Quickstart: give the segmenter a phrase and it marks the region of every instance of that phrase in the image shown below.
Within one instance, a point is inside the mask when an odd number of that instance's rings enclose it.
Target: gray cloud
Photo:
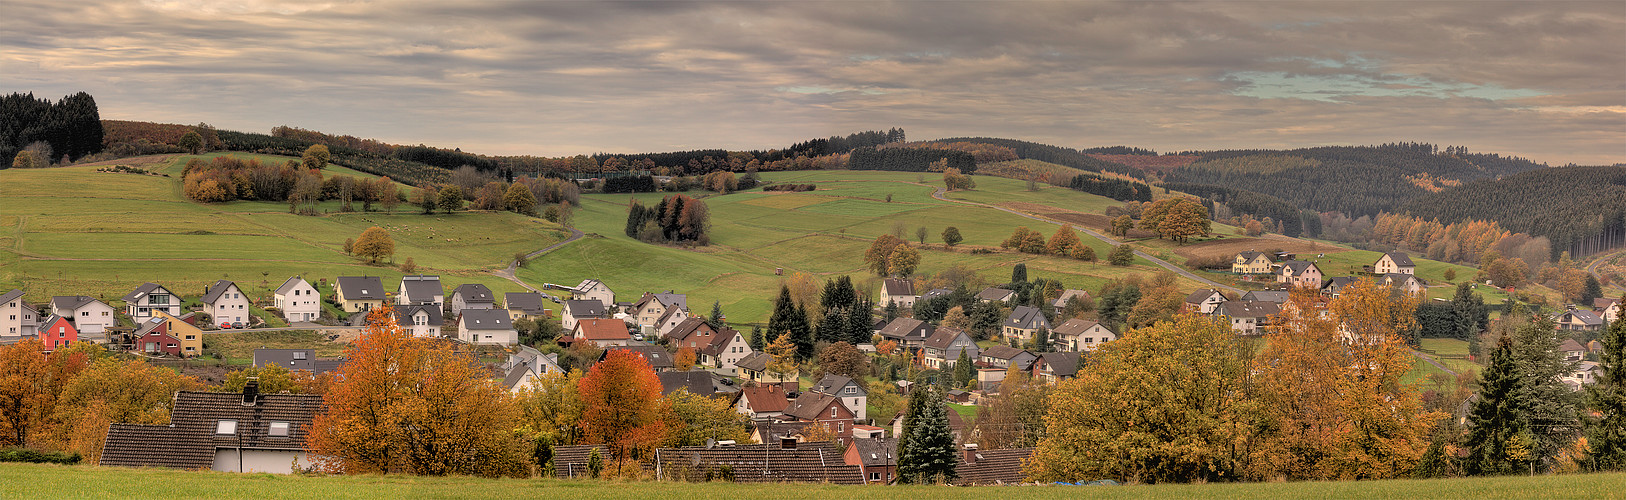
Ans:
[[[207,1],[81,2],[65,6],[46,0],[11,0],[0,24],[0,88],[53,97],[84,89],[97,96],[107,118],[196,123],[259,131],[284,124],[400,142],[454,146],[485,153],[559,155],[601,151],[637,152],[708,147],[756,149],[860,130],[902,126],[916,139],[956,136],[1002,136],[1080,147],[1121,144],[1169,150],[1425,141],[1517,155],[1554,163],[1616,163],[1626,156],[1626,4],[1618,2],[1059,2],[483,2]]]

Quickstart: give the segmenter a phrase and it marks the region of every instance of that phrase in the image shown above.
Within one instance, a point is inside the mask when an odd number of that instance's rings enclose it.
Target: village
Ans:
[[[792,357],[764,348],[760,330],[747,334],[692,308],[682,292],[643,292],[630,301],[596,278],[573,285],[544,284],[553,293],[513,292],[499,297],[483,284],[451,285],[435,275],[407,275],[394,284],[369,276],[340,276],[315,282],[291,276],[268,297],[251,297],[230,280],[209,285],[190,308],[180,292],[147,282],[114,301],[85,296],[55,296],[46,304],[28,304],[21,289],[0,295],[0,344],[37,341],[45,353],[85,341],[148,359],[184,359],[202,356],[210,333],[270,330],[253,312],[257,307],[288,322],[287,330],[342,331],[366,327],[369,314],[386,308],[398,327],[412,336],[453,344],[482,360],[491,378],[516,395],[548,376],[595,369],[594,361],[569,363],[560,354],[596,353],[599,361],[620,350],[639,355],[659,379],[663,396],[679,391],[724,402],[750,421],[749,440],[712,440],[702,447],[661,448],[640,458],[641,466],[656,479],[712,479],[700,464],[728,464],[730,480],[741,482],[824,482],[840,484],[887,484],[897,481],[898,436],[905,430],[902,409],[876,415],[871,396],[906,397],[921,384],[937,385],[945,403],[975,411],[999,396],[1008,376],[1048,385],[1071,379],[1088,366],[1091,353],[1123,334],[1103,322],[1068,316],[1069,306],[1092,301],[1090,291],[1070,289],[1020,305],[1015,291],[997,286],[975,291],[974,300],[1005,312],[995,337],[980,342],[963,329],[913,318],[916,305],[958,292],[943,288],[920,291],[909,278],[884,278],[868,322],[869,339],[842,346],[892,366],[899,360],[905,367],[846,374],[800,368]],[[261,393],[252,380],[240,394],[177,392],[169,426],[112,424],[100,455],[100,465],[288,473],[310,460],[302,439],[313,418],[325,409],[321,395]],[[1360,276],[1324,276],[1317,264],[1285,253],[1246,251],[1235,256],[1231,272],[1271,284],[1265,289],[1238,294],[1214,288],[1190,291],[1178,312],[1209,317],[1242,337],[1257,338],[1272,332],[1285,309],[1305,304],[1323,308],[1355,283],[1370,282],[1397,296],[1421,297],[1428,284],[1416,276],[1413,260],[1405,253],[1385,253]],[[948,423],[958,452],[955,485],[1021,484],[1034,447],[979,447],[984,438],[959,411],[948,411]],[[342,369],[345,358],[319,357],[314,349],[255,349],[251,365],[320,375]],[[1558,331],[1595,331],[1621,317],[1618,299],[1600,299],[1550,315]],[[1556,354],[1571,367],[1562,380],[1574,390],[1595,382],[1603,344],[1565,339]],[[550,467],[557,477],[596,477],[609,451],[598,445],[555,446]],[[558,338],[526,344],[516,324],[557,323]],[[324,303],[346,314],[343,318],[324,312]],[[820,342],[821,353],[837,346]],[[557,304],[558,317],[545,304]]]

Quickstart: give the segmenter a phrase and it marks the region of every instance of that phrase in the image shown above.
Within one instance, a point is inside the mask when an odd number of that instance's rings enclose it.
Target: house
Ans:
[[[967,429],[967,424],[957,411],[949,410],[947,413],[950,428],[950,432],[956,443],[961,443]],[[900,408],[898,412],[887,422],[886,426],[891,428],[893,436],[898,436],[902,434],[903,418],[907,408]]]
[[[588,341],[601,348],[632,345],[632,338],[626,323],[619,319],[594,318],[596,319],[584,319],[576,322],[575,326],[562,341],[567,344],[579,341]]]
[[[858,466],[867,484],[889,484],[896,474],[897,459],[896,454],[898,443],[897,438],[855,438],[844,451],[843,462],[850,466]]]
[[[1562,342],[1558,348],[1559,354],[1561,359],[1566,362],[1576,362],[1584,360],[1588,350],[1581,344],[1573,339],[1567,339]]]
[[[603,304],[595,300],[567,300],[562,303],[561,323],[565,331],[570,331],[574,329],[579,321],[590,319],[600,319],[609,317]]]
[[[460,312],[458,323],[458,339],[469,344],[512,345],[518,344],[518,334],[512,325],[512,321],[505,311],[490,309],[468,309]]]
[[[713,328],[702,318],[687,318],[676,326],[662,333],[660,338],[664,339],[674,349],[687,348],[698,349],[703,345],[710,342],[711,337],[716,334],[717,330]]]
[[[711,372],[703,370],[676,371],[670,369],[655,373],[661,385],[663,396],[668,396],[674,392],[682,390],[695,395],[710,397],[716,394],[715,386]]]
[[[697,351],[698,362],[702,365],[712,369],[720,370],[731,375],[738,375],[737,363],[747,355],[754,352],[747,341],[740,332],[729,328],[725,328],[712,336],[713,340],[708,344],[700,347]]]
[[[1055,313],[1060,314],[1069,302],[1076,297],[1083,301],[1088,302],[1092,299],[1090,295],[1086,290],[1066,289],[1051,304]]]
[[[1314,290],[1319,290],[1321,286],[1323,273],[1315,263],[1306,261],[1293,260],[1284,262],[1276,280],[1297,288],[1308,288]]]
[[[895,303],[900,308],[912,308],[918,297],[910,280],[902,278],[884,278],[881,290],[880,300],[877,305],[884,307]]]
[[[702,482],[719,478],[738,483],[809,483],[847,485],[865,485],[860,466],[846,466],[836,443],[823,442],[817,443],[775,439],[766,435],[768,444],[742,444],[725,441],[711,445],[674,448],[658,448],[653,452],[646,470],[658,481]],[[561,462],[561,454],[574,460],[587,456],[585,452],[576,452],[568,449],[555,454],[555,466],[562,478],[569,470],[580,476],[583,465],[571,461]],[[793,487],[769,485],[769,489],[788,491]]]
[[[433,275],[408,275],[402,277],[396,295],[396,301],[397,305],[422,304],[431,304],[437,307],[445,307],[445,300],[439,276]]]
[[[1002,333],[1008,339],[1019,339],[1025,342],[1032,341],[1040,329],[1049,330],[1051,326],[1048,320],[1038,308],[1027,306],[1016,306],[1002,323]]]
[[[1290,299],[1290,292],[1286,291],[1248,291],[1243,294],[1239,300],[1248,301],[1259,301],[1280,304],[1287,303]]]
[[[250,380],[243,393],[223,393],[180,391],[174,397],[168,426],[115,423],[108,428],[99,466],[158,467],[191,470],[208,469],[227,472],[256,472],[286,474],[311,465],[306,453],[306,440],[313,417],[325,408],[321,395],[289,394],[259,394],[257,381]]]
[[[1031,368],[1031,363],[1038,357],[1031,352],[1021,349],[1005,346],[992,346],[981,351],[979,361],[986,366],[1000,369],[1004,369],[1014,366],[1019,370],[1027,370]]]
[[[963,353],[968,362],[974,362],[978,357],[980,349],[972,338],[962,330],[948,327],[940,327],[923,343],[924,353],[922,357],[925,365],[933,369],[947,369],[957,362]]]
[[[1597,331],[1601,329],[1604,323],[1603,319],[1590,310],[1578,309],[1571,306],[1565,312],[1552,316],[1559,331]]]
[[[925,340],[935,332],[935,326],[916,319],[899,317],[889,322],[878,332],[884,339],[896,342],[900,348],[906,351],[919,350],[924,344]]]
[[[1042,380],[1048,383],[1053,383],[1074,378],[1077,373],[1080,362],[1080,354],[1075,352],[1046,352],[1038,355],[1032,365],[1031,374],[1035,380]]]
[[[1216,289],[1207,289],[1205,290],[1198,290],[1188,295],[1184,303],[1184,310],[1188,312],[1194,312],[1202,314],[1210,314],[1217,305],[1226,301],[1225,296]]]
[[[981,302],[996,302],[1010,303],[1015,297],[1015,292],[1001,288],[993,287],[985,289],[977,294],[977,299]]]
[[[938,297],[947,296],[955,292],[954,291],[946,288],[937,288],[926,292],[920,296],[918,300],[930,300]]]
[[[1583,386],[1595,384],[1599,376],[1603,374],[1598,362],[1590,361],[1581,361],[1575,363],[1569,372],[1560,377],[1560,380],[1573,390],[1579,391]]]
[[[1238,274],[1264,274],[1271,273],[1274,264],[1269,255],[1259,252],[1250,250],[1238,253],[1233,262],[1231,272]]]
[[[507,360],[499,368],[499,373],[505,373],[504,386],[512,393],[517,394],[525,388],[530,386],[535,379],[547,374],[561,374],[565,372],[557,365],[557,354],[544,354],[530,346],[520,345],[515,353],[510,354]]]
[[[1617,321],[1621,318],[1623,306],[1619,298],[1596,298],[1593,302],[1594,311],[1601,318],[1609,322]]]
[[[603,307],[607,309],[615,305],[614,296],[614,292],[606,285],[600,281],[595,279],[586,279],[576,286],[572,287],[554,286],[571,292],[571,300],[595,300],[601,302]]]
[[[851,410],[857,420],[867,420],[867,390],[863,385],[861,380],[855,380],[845,376],[831,374],[827,374],[810,388],[810,392],[832,396],[838,398],[843,406]]]
[[[153,317],[154,312],[161,311],[173,316],[179,316],[181,312],[182,300],[166,288],[153,283],[145,283],[123,297],[126,304],[126,314],[138,323],[147,318]]]
[[[152,316],[140,323],[132,335],[135,350],[152,354],[165,354],[182,357],[191,357],[201,355],[203,346],[201,329],[181,319],[153,309]]]
[[[1066,321],[1052,330],[1050,340],[1061,349],[1073,352],[1094,350],[1100,345],[1115,339],[1116,335],[1104,325],[1096,321],[1073,318]]]
[[[1417,295],[1424,293],[1427,286],[1425,281],[1413,274],[1405,273],[1391,273],[1382,275],[1378,278],[1380,284],[1408,294]]]
[[[685,309],[673,307],[667,309],[665,313],[658,318],[652,327],[644,329],[644,333],[648,335],[655,336],[661,335],[675,328],[686,320],[691,319],[691,314]]]
[[[200,300],[203,305],[203,311],[210,316],[214,324],[229,322],[246,324],[251,322],[252,317],[250,309],[251,303],[233,281],[219,280],[208,288]]]
[[[672,354],[659,346],[647,345],[612,345],[605,348],[598,361],[602,362],[611,352],[621,350],[632,352],[642,357],[654,371],[659,372],[673,371],[675,364]]]
[[[1232,301],[1221,304],[1212,315],[1224,318],[1234,331],[1242,335],[1254,335],[1264,333],[1263,328],[1270,325],[1270,317],[1280,314],[1280,306],[1274,303],[1254,301]]]
[[[4,294],[0,294],[0,344],[7,344],[14,343],[25,337],[36,335],[40,314],[34,307],[27,304],[24,300],[24,292],[16,288]]]
[[[808,391],[802,393],[789,404],[780,420],[794,419],[799,422],[823,426],[835,436],[838,443],[844,445],[851,440],[855,415],[843,402],[840,398],[826,394]]]
[[[633,314],[636,323],[639,327],[648,330],[644,333],[653,333],[657,325],[661,324],[663,319],[675,308],[684,311],[688,311],[685,294],[667,293],[645,293],[633,306]]]
[[[397,324],[414,337],[437,338],[441,337],[441,331],[444,321],[441,309],[431,304],[398,305],[393,310]]]
[[[768,384],[742,388],[740,398],[735,405],[736,411],[754,420],[766,419],[783,415],[790,402],[785,391],[780,384]]]
[[[65,347],[74,342],[79,341],[79,333],[74,324],[64,317],[53,314],[40,321],[37,328],[37,335],[43,347],[42,351],[48,353],[60,348]]]
[[[541,293],[533,292],[509,292],[504,295],[505,306],[512,320],[527,319],[540,319],[547,314]]]
[[[1033,455],[1035,448],[1031,447],[991,450],[978,450],[976,444],[965,444],[960,459],[955,465],[956,477],[953,481],[954,485],[963,486],[996,485],[1010,485],[1021,484],[1027,480],[1022,464]]]
[[[336,370],[345,363],[343,359],[317,359],[314,349],[280,349],[256,348],[253,354],[254,367],[261,368],[273,365],[281,366],[291,371],[306,371],[314,375],[320,375],[327,372]]]
[[[364,313],[383,306],[386,295],[380,277],[341,277],[337,278],[336,304],[346,313]]]
[[[774,360],[771,356],[762,352],[753,352],[741,358],[736,364],[742,379],[761,384],[772,384],[795,383],[798,378],[798,374],[794,372],[781,374],[769,370],[768,365]]]
[[[310,322],[320,318],[322,311],[319,292],[315,287],[298,275],[287,280],[273,292],[274,305],[281,313],[284,319],[289,322]]]
[[[495,309],[495,295],[483,284],[463,284],[454,289],[451,297],[452,311],[459,311],[467,309]]]
[[[1349,276],[1335,277],[1325,280],[1320,291],[1323,295],[1334,298],[1341,296],[1343,290],[1348,287],[1358,282],[1361,278]]]
[[[1380,275],[1391,274],[1415,274],[1416,267],[1407,254],[1400,252],[1386,253],[1380,257],[1372,267],[1374,274]]]
[[[82,335],[88,335],[102,343],[106,342],[104,331],[117,325],[116,309],[97,299],[87,296],[54,296],[50,304],[52,313],[69,319]],[[0,301],[0,306],[5,305]]]

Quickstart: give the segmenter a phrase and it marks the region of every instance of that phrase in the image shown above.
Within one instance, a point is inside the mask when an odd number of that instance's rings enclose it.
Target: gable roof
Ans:
[[[580,331],[579,338],[596,341],[603,340],[609,341],[616,340],[627,340],[631,338],[630,333],[624,321],[611,318],[590,318],[578,321],[575,328]]]
[[[672,355],[663,348],[651,345],[636,345],[634,346],[612,346],[605,349],[604,354],[600,356],[600,362],[607,357],[610,352],[621,350],[630,351],[643,357],[652,369],[658,370],[674,368],[674,361]]]
[[[1082,334],[1093,327],[1100,322],[1075,318],[1066,321],[1051,330],[1052,335],[1074,336]]]
[[[495,299],[494,294],[483,284],[472,283],[460,285],[453,292],[453,296],[460,296],[465,303],[484,304],[495,304]]]
[[[1246,251],[1238,252],[1238,256],[1242,258],[1246,262],[1250,262],[1259,256],[1264,255],[1263,253],[1257,251],[1250,250]]]
[[[855,384],[853,379],[845,376],[832,374],[827,374],[812,386],[809,390],[815,392],[839,396],[838,392],[843,388],[850,384],[858,387],[860,391],[867,395],[867,390],[860,384]]]
[[[1399,252],[1392,252],[1384,254],[1387,256],[1399,267],[1415,267],[1415,264],[1412,262],[1407,253]]]
[[[1557,319],[1567,315],[1571,315],[1585,325],[1602,325],[1604,320],[1592,311],[1583,309],[1570,309],[1553,316]]]
[[[1284,291],[1248,291],[1240,299],[1278,303],[1279,304],[1287,302],[1290,298],[1290,292]],[[1339,278],[1333,278],[1334,281]]]
[[[14,289],[12,290],[0,295],[0,303],[9,302],[13,300],[16,300],[24,296],[24,292],[19,289]]]
[[[460,312],[461,317],[460,322],[467,330],[513,330],[512,318],[504,310],[490,309],[465,309]]]
[[[885,278],[883,282],[883,291],[889,296],[915,296],[912,284],[909,280],[900,278]]]
[[[50,305],[53,312],[59,314],[62,312],[75,311],[93,302],[100,302],[99,300],[88,296],[53,296]],[[12,299],[0,294],[0,303],[8,302]],[[18,297],[22,295],[21,291],[17,290]]]
[[[1049,367],[1052,373],[1059,377],[1072,377],[1077,374],[1080,357],[1077,353],[1067,352],[1047,352],[1039,355],[1038,359],[1034,360],[1036,365],[1040,363]]]
[[[772,361],[772,357],[765,353],[759,351],[755,351],[748,354],[735,363],[736,366],[742,369],[759,372],[766,372],[766,365]]]
[[[897,438],[857,438],[852,440],[851,446],[862,464],[867,467],[872,466],[894,466],[898,463],[895,455],[898,445]]]
[[[822,418],[829,418],[824,410],[832,404],[841,405],[839,399],[833,396],[809,391],[803,392],[785,409],[784,414],[805,420],[816,421]]]
[[[953,290],[942,288],[936,288],[925,293],[919,298],[928,300],[936,297],[948,295],[954,292]]]
[[[1200,304],[1216,294],[1220,295],[1221,301],[1224,301],[1224,297],[1218,290],[1208,289],[1202,289],[1193,292],[1186,297],[1185,302],[1189,304]]]
[[[583,293],[596,286],[602,286],[605,290],[609,290],[608,286],[599,280],[589,278],[582,281],[575,287],[570,290],[574,293]]]
[[[531,314],[539,313],[545,309],[542,299],[541,294],[536,292],[507,292],[504,297],[505,303],[505,308],[512,311],[516,310]]]
[[[1313,262],[1297,260],[1283,262],[1283,272],[1290,276],[1297,276],[1302,274],[1311,268],[1315,268],[1320,273],[1319,267]]]
[[[1275,315],[1280,313],[1280,306],[1274,303],[1258,301],[1231,301],[1220,304],[1214,313],[1233,318],[1262,318]]]
[[[341,276],[337,278],[338,289],[342,297],[347,300],[382,300],[386,295],[380,278],[374,276],[352,277]]]
[[[917,319],[899,317],[886,324],[879,332],[883,337],[907,340],[922,341],[935,331],[935,327]]]
[[[709,356],[717,357],[721,355],[734,340],[737,335],[744,341],[744,335],[735,330],[728,328],[724,328],[717,332],[709,344],[700,346],[700,352]]]
[[[1584,352],[1586,349],[1578,342],[1572,339],[1565,339],[1557,349],[1561,352],[1578,352],[1576,351]]]
[[[689,371],[672,371],[660,372],[656,374],[662,384],[662,395],[668,395],[682,388],[692,394],[703,396],[711,396],[716,392],[711,373],[704,370],[691,370]]]
[[[946,349],[952,346],[953,342],[964,335],[969,340],[969,336],[962,330],[950,327],[939,327],[932,336],[925,340],[924,347],[932,349]]]
[[[246,403],[244,394],[181,391],[175,393],[169,426],[113,423],[108,431],[100,462],[101,466],[160,467],[191,469],[207,469],[212,466],[217,447],[295,451],[304,450],[312,418],[324,408],[322,395],[259,394]],[[289,423],[288,437],[269,436],[271,422]],[[237,421],[235,432],[227,435],[216,434],[219,420]]]
[[[438,275],[409,275],[401,277],[400,288],[400,293],[412,300],[419,301],[432,301],[433,297],[443,295],[443,289]]]
[[[199,301],[206,304],[214,304],[224,293],[235,285],[232,281],[224,280],[219,280],[210,287],[206,293]]]
[[[664,335],[668,339],[675,342],[680,341],[697,332],[703,329],[715,331],[706,322],[704,318],[696,317],[689,317],[675,326]]]
[[[313,349],[278,349],[258,348],[253,351],[253,366],[258,367],[263,367],[275,364],[292,371],[297,370],[307,370],[317,375],[337,369],[344,364],[344,359],[318,359]],[[303,353],[303,357],[298,356],[294,353]]]
[[[685,294],[667,293],[654,293],[646,292],[634,305],[635,309],[642,309],[646,304],[652,300],[657,301],[664,306],[669,307],[675,306],[681,309],[688,310]]]
[[[566,300],[561,303],[565,312],[575,318],[589,318],[605,316],[605,307],[602,301],[595,300]]]
[[[726,463],[733,471],[733,481],[739,483],[824,483],[848,485],[860,485],[865,483],[860,467],[846,465],[834,442],[804,442],[791,449],[781,448],[779,444],[742,444],[723,446],[699,446],[675,448],[660,448],[654,451],[654,463],[646,466],[650,469],[659,469],[662,479],[701,482]],[[571,469],[580,470],[580,465],[566,465]]]
[[[1086,290],[1066,289],[1060,294],[1056,300],[1052,302],[1052,306],[1059,308],[1065,307],[1068,302],[1075,296],[1081,297],[1085,300],[1091,299],[1091,295]]]
[[[1033,354],[1025,350],[1002,345],[996,345],[981,350],[980,355],[996,359],[1008,360],[1012,360],[1024,354]]]
[[[969,463],[962,459],[957,461],[956,469],[957,477],[953,482],[958,485],[976,485],[1019,484],[1027,480],[1021,464],[1034,454],[1035,447],[1022,448],[979,450],[973,451],[976,457],[975,461]]]
[[[287,295],[296,287],[301,283],[305,283],[309,287],[309,283],[302,279],[302,277],[297,275],[287,280],[273,292],[276,295]]]
[[[415,304],[413,305],[405,305],[393,307],[394,314],[398,325],[404,326],[415,325],[410,319],[420,312],[428,314],[427,321],[428,326],[440,326],[445,322],[441,308],[437,307],[432,304]]]
[[[981,300],[996,301],[1004,300],[1014,294],[1013,291],[1001,288],[991,287],[983,290],[977,294],[977,298]]]
[[[167,289],[159,285],[148,282],[138,287],[133,291],[125,295],[122,299],[126,302],[134,302],[138,301],[143,297],[158,290],[162,289],[167,291]],[[9,300],[1,296],[0,299]]]
[[[1017,306],[1012,311],[1005,321],[1004,326],[1022,329],[1030,329],[1047,328],[1051,325],[1039,309],[1029,306]]]
[[[769,384],[762,386],[746,387],[741,390],[742,396],[752,411],[758,413],[767,413],[782,412],[789,406],[790,402],[779,384]]]
[[[1346,276],[1333,277],[1323,282],[1321,289],[1330,293],[1339,293],[1345,288],[1359,281],[1360,277]]]

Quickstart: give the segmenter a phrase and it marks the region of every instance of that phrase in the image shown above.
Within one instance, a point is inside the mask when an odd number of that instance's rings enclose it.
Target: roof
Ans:
[[[1263,253],[1251,250],[1246,251],[1238,252],[1238,256],[1242,258],[1244,261],[1251,262],[1260,255],[1264,255]]]
[[[236,285],[231,281],[225,280],[217,280],[217,282],[211,286],[205,294],[199,301],[205,304],[213,304],[229,289]]]
[[[294,276],[285,281],[285,282],[274,291],[274,295],[287,295],[296,287],[301,283],[309,284],[299,276]]]
[[[895,455],[898,445],[897,438],[859,438],[852,441],[852,445],[861,463],[865,466],[892,466],[897,464],[897,459]]]
[[[444,319],[442,309],[431,304],[418,304],[414,305],[407,305],[397,306],[393,308],[394,314],[398,325],[406,326],[415,324],[409,319],[421,311],[428,314],[428,319],[427,324],[431,326],[439,326],[444,323]]]
[[[140,300],[143,296],[161,289],[168,290],[159,285],[150,282],[145,283],[123,297],[124,302],[135,302]],[[0,295],[0,300],[7,301],[12,299]]]
[[[1391,252],[1384,255],[1388,256],[1397,266],[1404,267],[1415,267],[1415,264],[1412,262],[1407,253],[1399,252]]]
[[[894,319],[878,332],[884,337],[918,341],[923,341],[935,330],[934,326],[913,318],[899,318]]]
[[[1053,306],[1058,308],[1065,307],[1066,305],[1073,297],[1078,296],[1088,300],[1091,296],[1086,290],[1068,289],[1062,292],[1055,301],[1051,302]]]
[[[1351,285],[1360,280],[1360,277],[1345,276],[1340,277],[1334,277],[1329,279],[1323,283],[1322,288],[1332,293],[1339,293],[1346,287]],[[1278,292],[1285,294],[1288,292]]]
[[[1583,309],[1570,309],[1554,316],[1555,319],[1567,314],[1571,315],[1585,325],[1603,325],[1603,320],[1598,315],[1591,311]]]
[[[1578,342],[1572,339],[1565,339],[1557,349],[1562,352],[1585,351],[1585,348]]]
[[[538,313],[545,309],[542,299],[541,294],[536,292],[510,292],[505,294],[504,300],[508,310],[516,310],[528,313]]]
[[[689,371],[674,371],[660,372],[656,374],[662,384],[662,395],[668,395],[680,389],[686,390],[690,393],[702,396],[709,396],[715,393],[711,372],[704,370],[691,370]]]
[[[524,380],[528,374],[533,373],[529,367],[524,365],[516,365],[507,369],[507,373],[503,380],[502,386],[511,390],[515,390],[520,381]]]
[[[576,327],[581,332],[578,338],[595,341],[602,340],[626,340],[631,338],[625,322],[619,319],[607,318],[590,318],[578,321]]]
[[[973,452],[977,458],[974,462],[968,463],[962,459],[958,461],[956,468],[957,477],[953,483],[960,485],[978,485],[1019,484],[1027,480],[1022,465],[1023,461],[1032,456],[1035,449],[1031,447],[1024,448],[979,450]]]
[[[1005,321],[1003,326],[1021,329],[1030,329],[1049,328],[1050,324],[1043,314],[1039,309],[1029,306],[1017,306],[1012,311]]]
[[[443,295],[443,289],[438,275],[408,275],[402,277],[400,294],[415,301],[432,301],[432,297]]]
[[[1621,301],[1619,298],[1594,298],[1592,304],[1595,309],[1606,309],[1612,307]]]
[[[1240,300],[1252,300],[1277,303],[1279,304],[1287,302],[1290,298],[1290,292],[1284,291],[1249,291],[1242,296]],[[1335,281],[1339,278],[1333,278]]]
[[[602,301],[594,300],[566,300],[562,302],[565,313],[570,315],[575,318],[589,318],[605,316],[605,307]]]
[[[826,394],[811,392],[803,392],[783,411],[787,415],[810,421],[817,421],[826,414],[824,410],[832,404],[840,404],[839,398]]]
[[[513,330],[512,318],[504,310],[490,309],[465,309],[460,312],[461,317],[460,322],[467,330]]]
[[[1283,262],[1283,270],[1290,276],[1297,276],[1304,273],[1310,268],[1314,267],[1319,271],[1319,267],[1313,262],[1297,260]]]
[[[587,463],[593,450],[597,450],[605,464],[613,460],[613,451],[605,448],[601,445],[575,445],[571,446],[558,446],[553,449],[553,459],[557,476],[561,478],[584,477],[588,476]]]
[[[658,370],[674,368],[674,361],[671,353],[658,346],[648,345],[638,345],[636,346],[614,346],[608,347],[600,357],[600,362],[611,352],[619,350],[631,351],[643,357],[653,369]]]
[[[19,289],[14,289],[1,295],[0,296],[0,303],[16,300],[24,296],[24,292]]]
[[[664,293],[652,293],[646,292],[635,304],[636,308],[640,309],[651,300],[655,300],[668,307],[675,306],[681,309],[687,310],[686,294]]]
[[[716,331],[706,323],[705,318],[697,317],[690,317],[681,322],[666,333],[665,337],[675,342],[680,341],[700,330],[704,329]]]
[[[303,451],[312,417],[324,408],[321,395],[259,394],[246,404],[244,394],[180,391],[175,394],[169,426],[113,423],[108,431],[100,462],[101,466],[162,467],[193,469],[212,468],[216,446],[242,447],[249,449]],[[288,437],[269,436],[270,422],[290,423]],[[235,433],[223,435],[216,433],[219,420],[236,420]]]
[[[981,300],[985,300],[994,301],[1003,300],[1015,293],[1006,289],[994,287],[990,287],[978,293],[977,298]]]
[[[460,296],[465,303],[486,304],[495,304],[495,297],[489,288],[482,284],[463,284],[454,289],[453,296]]]
[[[736,367],[752,371],[761,372],[766,371],[766,365],[772,361],[772,357],[765,353],[758,351],[747,354],[736,363]]]
[[[1223,302],[1223,294],[1216,290],[1210,289],[1204,289],[1195,291],[1187,296],[1185,302],[1189,304],[1197,304],[1205,301],[1214,295],[1219,294],[1221,295],[1221,299]]]
[[[948,295],[954,292],[953,290],[942,288],[937,288],[929,291],[922,295],[920,299],[931,299],[936,297]]]
[[[1042,363],[1050,368],[1051,373],[1059,377],[1071,377],[1076,375],[1078,368],[1080,358],[1077,353],[1067,352],[1049,352],[1040,354],[1035,364]]]
[[[1279,304],[1259,301],[1231,301],[1220,304],[1214,314],[1235,318],[1261,318],[1279,314],[1280,310]]]
[[[1002,345],[996,345],[981,350],[980,356],[990,357],[996,359],[1011,360],[1023,354],[1032,354],[1025,350]]]
[[[1099,322],[1074,318],[1066,321],[1052,329],[1052,334],[1057,335],[1074,336],[1082,334],[1086,331],[1099,324]]]
[[[915,295],[912,284],[909,280],[900,278],[886,278],[883,282],[883,290],[886,295],[891,296],[911,296]]]
[[[834,395],[838,395],[840,389],[850,384],[857,386],[859,390],[867,394],[867,390],[860,384],[854,384],[854,380],[846,376],[831,374],[827,374],[812,386],[809,390],[815,392]]]
[[[337,369],[344,364],[344,359],[318,359],[313,349],[278,349],[260,348],[253,351],[253,362],[255,367],[263,367],[275,364],[292,371],[297,370],[305,370],[317,375]],[[302,357],[295,354],[303,353]]]
[[[572,289],[572,291],[578,293],[583,292],[592,288],[595,286],[601,286],[609,291],[609,287],[597,279],[585,279]]]
[[[44,334],[49,328],[51,326],[58,321],[68,321],[61,316],[55,314],[51,314],[40,320],[37,324],[40,333]],[[68,326],[73,327],[73,324],[70,320]],[[77,333],[77,327],[73,328]]]
[[[952,346],[953,342],[959,337],[964,336],[969,340],[969,336],[962,330],[950,327],[939,327],[933,335],[925,340],[924,347],[932,349],[946,349]]]
[[[781,483],[790,482],[859,485],[865,483],[860,467],[846,465],[834,442],[804,442],[791,449],[785,449],[776,444],[743,444],[707,447],[703,446],[656,449],[654,463],[647,466],[658,468],[663,479],[679,479],[694,482],[705,481],[708,476],[716,476],[718,469],[725,464],[731,467],[735,483]]]
[[[386,295],[380,278],[371,276],[357,277],[346,277],[342,276],[337,278],[338,289],[342,297],[347,300],[382,300]]]
[[[740,336],[743,340],[743,335],[738,331],[728,328],[724,328],[713,336],[712,340],[709,344],[701,346],[699,351],[710,356],[717,357],[724,353],[730,343],[734,341],[735,336]]]
[[[51,308],[53,312],[73,311],[85,306],[92,302],[99,302],[99,300],[88,296],[53,296],[51,302]],[[0,294],[0,302],[9,302],[11,299]],[[15,291],[21,296],[21,290]]]
[[[783,412],[789,405],[786,394],[778,384],[771,384],[763,386],[747,387],[742,389],[742,397],[746,399],[747,404],[754,412],[763,413]]]

